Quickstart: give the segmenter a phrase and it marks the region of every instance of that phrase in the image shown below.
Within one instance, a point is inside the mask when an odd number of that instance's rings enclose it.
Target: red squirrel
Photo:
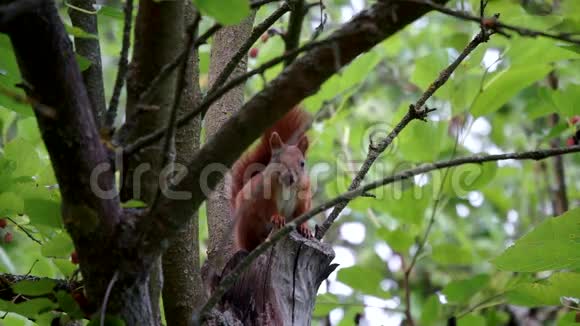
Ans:
[[[294,108],[264,133],[257,146],[245,153],[232,167],[232,177],[230,186],[231,204],[235,221],[235,244],[238,250],[250,251],[265,241],[274,226],[281,226],[311,209],[311,199],[310,182],[305,165],[305,157],[309,144],[305,131],[310,118],[308,114],[299,108]],[[313,237],[307,225],[304,223],[298,226],[298,232],[308,238]]]

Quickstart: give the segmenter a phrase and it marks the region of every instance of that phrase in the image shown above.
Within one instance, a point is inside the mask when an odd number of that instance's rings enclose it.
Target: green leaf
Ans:
[[[17,194],[10,192],[0,193],[0,214],[5,215],[12,215],[19,214],[23,213],[24,209],[24,203],[22,199]]]
[[[394,230],[390,230],[386,228],[381,228],[377,230],[377,235],[382,239],[395,251],[401,253],[405,253],[413,245],[414,241],[414,237],[412,233],[407,230],[400,228]]]
[[[142,201],[132,199],[124,203],[122,203],[122,207],[125,208],[142,208],[147,207],[147,204]]]
[[[473,105],[471,112],[476,117],[492,113],[496,111],[516,95],[520,91],[534,82],[543,78],[553,69],[550,65],[526,65],[522,66],[513,66],[497,74],[483,86],[483,91]]]
[[[578,253],[580,249],[580,209],[573,209],[558,217],[547,219],[529,233],[517,240],[515,244],[507,249],[498,257],[491,262],[498,268],[504,270],[518,272],[534,272],[574,268],[580,268],[580,257]]]
[[[419,87],[423,90],[426,90],[429,86],[439,75],[444,68],[448,66],[449,62],[448,56],[445,50],[442,49],[426,56],[416,59],[414,71],[410,81]],[[449,98],[450,92],[450,84],[447,83],[436,91],[435,96],[446,99]]]
[[[421,308],[420,325],[437,325],[436,321],[440,318],[441,312],[441,303],[436,295],[431,295],[424,303]]]
[[[27,296],[38,296],[46,294],[51,293],[57,283],[53,280],[44,278],[37,280],[23,280],[16,283],[11,286],[14,292],[20,294]]]
[[[469,314],[464,316],[458,320],[458,326],[486,326],[486,322],[484,317],[480,315],[474,314]]]
[[[43,246],[41,250],[42,255],[46,257],[64,258],[68,258],[74,249],[74,245],[70,237],[65,231],[59,233],[53,238],[46,242]]]
[[[359,266],[354,266],[341,269],[338,272],[337,277],[339,281],[344,283],[354,289],[368,295],[373,295],[379,297],[385,297],[387,293],[380,288],[380,283],[383,279],[383,275],[378,270],[371,268]]]
[[[117,19],[119,20],[123,20],[124,19],[124,15],[122,10],[118,8],[112,7],[113,6],[102,5],[98,11],[97,15],[102,16],[104,16]]]
[[[451,169],[447,175],[445,182],[445,186],[444,190],[449,193],[458,196],[464,196],[470,191],[482,189],[492,181],[497,172],[497,162],[489,162],[491,163],[475,164],[466,164]],[[441,174],[441,178],[445,175]]]
[[[434,246],[433,253],[432,257],[434,261],[442,265],[470,265],[473,261],[473,256],[471,251],[467,249],[460,246],[449,243],[445,243]]]
[[[92,62],[87,58],[77,53],[75,53],[75,57],[80,71],[83,71],[87,69],[91,66]]]
[[[40,159],[34,145],[27,141],[21,138],[16,138],[8,143],[4,148],[5,154],[5,158],[16,162],[16,169],[13,173],[14,176],[34,176],[40,167]]]
[[[233,25],[239,23],[250,14],[250,6],[248,0],[193,0],[194,5],[203,13],[214,18],[223,25]]]
[[[90,33],[89,33],[78,27],[67,24],[65,24],[65,28],[68,34],[73,36],[77,38],[82,38],[93,39],[98,40],[98,36],[94,34]]]
[[[30,198],[25,198],[25,214],[28,215],[32,223],[60,228],[62,224],[61,220],[61,216],[60,203],[57,201],[44,199]]]
[[[580,85],[570,84],[563,90],[549,90],[548,93],[555,108],[557,112],[566,117],[571,117],[575,115],[580,114]]]
[[[327,293],[317,295],[315,308],[313,312],[313,317],[317,317],[321,318],[326,316],[334,309],[340,307],[340,302],[337,296],[333,294]]]
[[[36,144],[41,140],[41,136],[39,128],[37,123],[36,118],[32,117],[22,119],[18,120],[17,124],[18,130],[18,136],[22,138],[31,144]]]
[[[35,298],[16,304],[9,301],[0,300],[0,311],[12,312],[28,317],[33,318],[37,316],[38,314],[52,310],[56,308],[56,304],[46,298]]]
[[[442,292],[446,297],[449,302],[464,304],[474,295],[486,286],[490,278],[489,275],[480,274],[468,279],[452,281],[444,288]]]
[[[513,304],[532,307],[542,305],[560,305],[560,297],[571,297],[580,298],[580,274],[567,272],[553,274],[549,279],[531,283],[527,283],[521,284],[507,294],[508,301]]]
[[[74,299],[70,293],[63,291],[58,291],[55,295],[60,308],[74,319],[80,319],[84,318],[84,314],[77,303]]]

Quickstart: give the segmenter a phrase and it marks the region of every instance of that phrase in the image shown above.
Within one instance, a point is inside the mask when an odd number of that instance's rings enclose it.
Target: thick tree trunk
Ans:
[[[141,0],[135,26],[135,43],[127,86],[127,121],[125,127],[129,134],[128,140],[132,141],[166,125],[169,117],[169,111],[173,104],[176,84],[176,76],[175,72],[161,83],[150,101],[146,103],[139,103],[139,96],[160,71],[162,67],[168,63],[177,56],[184,43],[183,31],[184,27],[184,0],[158,2],[151,0]],[[122,171],[124,184],[121,194],[122,200],[136,199],[141,200],[151,206],[155,196],[159,189],[163,157],[169,153],[163,153],[161,146],[153,146],[130,158],[125,164]],[[151,297],[154,319],[160,321],[160,314],[159,301],[162,293],[163,281],[162,261],[159,259],[154,263],[151,275],[149,288]]]
[[[163,296],[163,302],[166,319],[168,326],[182,325],[186,326],[194,313],[205,301],[205,291],[201,280],[199,242],[199,224],[197,212],[193,212],[191,219],[173,241],[163,256],[163,273],[164,277]],[[186,164],[190,161],[193,154],[199,147],[200,143],[201,120],[198,116],[190,123],[178,130],[175,137],[176,163],[181,164]],[[183,91],[182,104],[179,111],[181,116],[195,108],[200,99],[198,54],[197,49],[187,61],[188,66],[186,71],[187,83]],[[194,20],[194,8],[188,0],[185,4],[186,29]],[[188,33],[184,33],[184,37],[188,37]]]
[[[241,275],[233,286],[226,294],[210,320],[210,324],[214,323],[218,324],[221,319],[228,318],[244,325],[310,325],[316,297],[320,285],[337,266],[331,263],[335,255],[330,245],[311,240],[307,240],[296,232],[292,232],[289,237],[281,241],[260,257]],[[226,266],[222,276],[226,275],[248,254],[244,252],[237,252]]]
[[[207,201],[207,214],[209,235],[208,252],[208,267],[211,274],[221,271],[224,265],[233,253],[232,249],[233,239],[233,228],[228,193],[223,181],[217,185]],[[224,27],[214,35],[211,53],[209,80],[211,88],[223,69],[242,45],[248,38],[252,30],[255,12],[239,24],[234,26]],[[244,104],[244,85],[242,84],[227,93],[213,104],[205,115],[206,137],[210,137],[216,133],[227,119]],[[235,71],[230,75],[230,79],[246,72],[247,66],[247,55],[238,65]]]

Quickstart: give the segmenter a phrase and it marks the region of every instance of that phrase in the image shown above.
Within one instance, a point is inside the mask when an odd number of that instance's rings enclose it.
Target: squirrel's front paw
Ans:
[[[284,217],[280,215],[276,214],[271,216],[271,223],[278,228],[279,228],[283,227],[286,223],[286,221]]]
[[[297,227],[297,231],[303,236],[308,239],[312,239],[313,237],[312,233],[311,232],[306,223],[303,223]]]

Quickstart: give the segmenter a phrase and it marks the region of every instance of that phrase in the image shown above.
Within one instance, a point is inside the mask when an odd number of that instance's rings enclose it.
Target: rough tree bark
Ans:
[[[177,236],[163,255],[163,305],[168,326],[181,325],[186,326],[194,313],[205,301],[205,291],[201,279],[199,241],[199,225],[197,211]],[[199,147],[200,143],[201,120],[198,116],[191,122],[177,131],[175,136],[176,164],[186,164],[190,161],[193,154]],[[194,51],[191,57],[186,60],[188,65],[186,73],[187,83],[183,91],[182,102],[179,113],[184,114],[194,108],[199,102],[200,97],[199,78],[199,63],[198,52]],[[194,9],[190,2],[186,0],[185,7],[184,45],[186,42],[185,38],[189,36],[185,29],[194,21]]]
[[[209,238],[207,254],[210,273],[221,271],[224,265],[232,254],[232,234],[233,228],[228,193],[221,181],[207,200],[207,214]],[[237,25],[225,27],[216,33],[213,39],[210,62],[209,79],[210,87],[214,87],[215,80],[237,51],[248,38],[252,30],[255,13],[254,11],[250,16]],[[227,119],[244,104],[244,85],[242,84],[230,91],[212,105],[205,115],[205,122],[206,138],[210,137],[218,131]],[[244,73],[247,68],[247,55],[240,62],[229,79]]]
[[[173,104],[176,84],[176,76],[175,72],[161,82],[148,103],[139,103],[140,96],[152,79],[159,74],[161,68],[178,55],[183,45],[184,17],[184,0],[166,1],[141,0],[135,26],[135,44],[127,82],[127,100],[125,132],[128,132],[127,142],[138,138],[166,125],[169,115],[169,111]],[[125,201],[132,199],[141,200],[151,206],[159,187],[162,160],[165,154],[160,146],[154,146],[146,149],[125,161],[122,171],[124,184],[121,191],[121,199]],[[162,261],[159,257],[151,274],[150,292],[152,303],[154,318],[160,322],[159,302],[163,285]],[[190,128],[196,124],[190,124]]]
[[[91,64],[82,74],[86,87],[97,126],[101,127],[103,123],[106,111],[106,104],[102,71],[100,44],[98,39],[75,37],[74,41],[76,52],[89,60]],[[86,13],[74,8],[70,7],[68,11],[72,25],[81,29],[88,33],[98,36],[98,26],[97,15]],[[83,10],[90,12],[95,12],[95,0],[71,0],[70,4]]]
[[[319,286],[338,265],[331,263],[335,255],[331,245],[306,239],[294,231],[285,239],[276,244],[273,248],[253,262],[249,269],[241,275],[231,289],[224,296],[218,308],[207,322],[211,325],[218,324],[224,319],[236,320],[245,325],[310,325],[316,297]],[[227,275],[231,270],[247,254],[239,252],[226,264],[223,276]]]

